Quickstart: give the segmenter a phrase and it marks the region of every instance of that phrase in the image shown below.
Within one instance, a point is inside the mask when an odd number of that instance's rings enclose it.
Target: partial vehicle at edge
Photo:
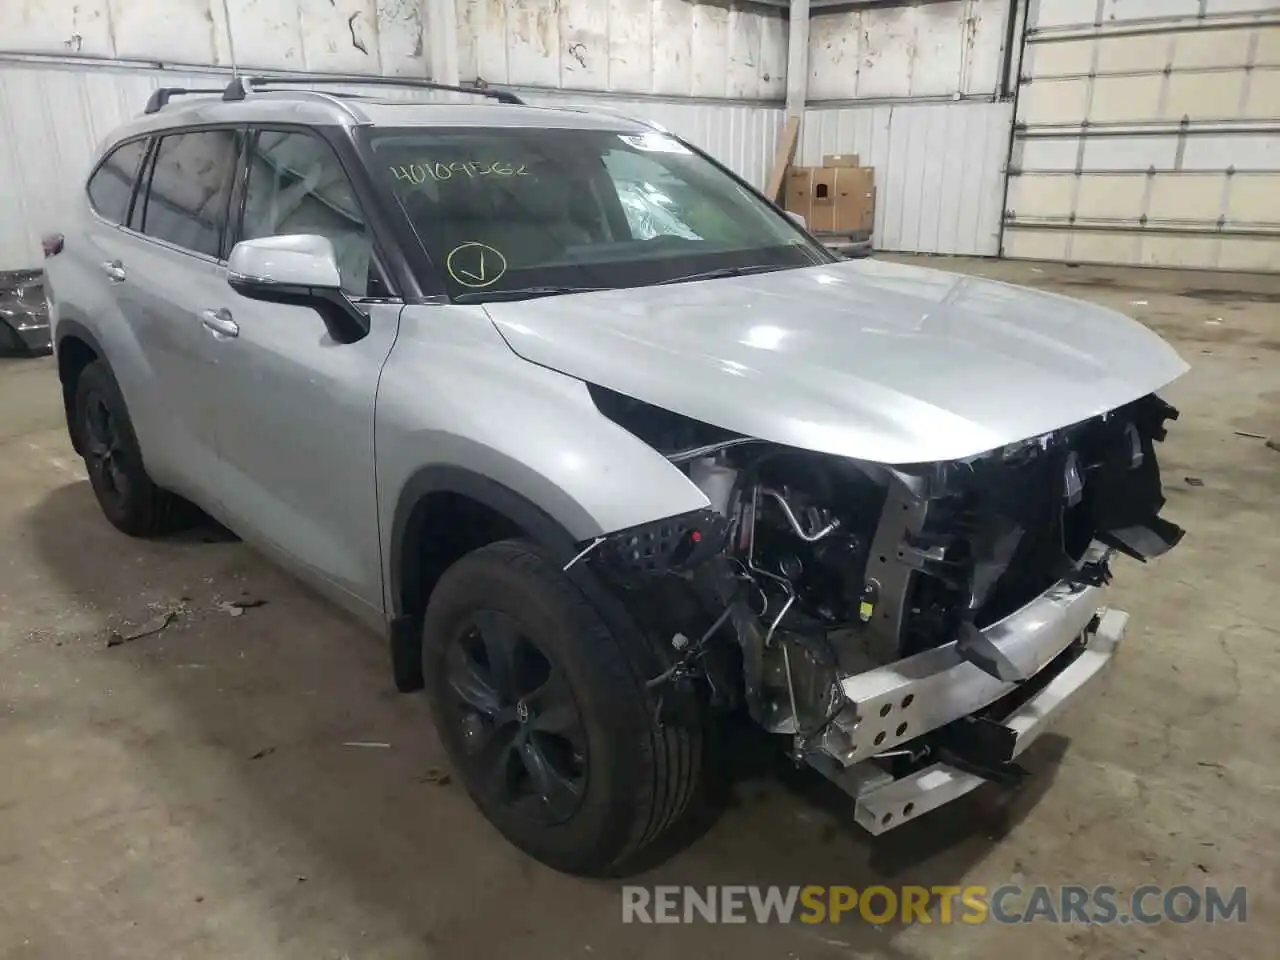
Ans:
[[[29,356],[49,353],[51,347],[51,333],[42,271],[36,270],[0,271],[0,356]]]

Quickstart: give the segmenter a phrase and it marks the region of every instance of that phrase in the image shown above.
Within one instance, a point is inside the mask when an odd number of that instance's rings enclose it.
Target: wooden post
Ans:
[[[765,192],[767,198],[776,203],[780,202],[780,194],[787,169],[794,159],[801,119],[797,116],[788,116],[778,144],[773,164]]]

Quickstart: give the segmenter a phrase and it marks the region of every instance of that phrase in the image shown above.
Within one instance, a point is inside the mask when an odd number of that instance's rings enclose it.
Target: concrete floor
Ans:
[[[1034,777],[1011,796],[991,787],[875,842],[852,827],[848,811],[804,778],[747,778],[735,786],[735,802],[701,840],[644,879],[649,883],[1034,884],[1247,884],[1248,924],[1133,927],[899,925],[623,927],[618,885],[558,876],[516,853],[477,814],[457,784],[437,785],[427,773],[445,762],[422,700],[393,694],[383,644],[236,542],[132,542],[106,525],[66,440],[50,359],[0,364],[0,958],[273,958],[592,957],[881,958],[1269,956],[1276,944],[1280,790],[1280,635],[1274,615],[1280,572],[1280,454],[1237,430],[1280,437],[1280,280],[941,260],[939,265],[1060,290],[1129,311],[1172,340],[1194,369],[1167,394],[1184,411],[1162,452],[1171,517],[1190,530],[1183,547],[1148,567],[1122,562],[1114,600],[1133,613],[1129,638],[1105,688],[1033,751]],[[109,631],[174,607],[180,616],[161,633],[108,649]],[[270,601],[233,619],[216,605],[242,596]]]

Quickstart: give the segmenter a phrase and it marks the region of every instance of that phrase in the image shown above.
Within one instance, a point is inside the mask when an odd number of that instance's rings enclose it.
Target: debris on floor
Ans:
[[[258,760],[266,757],[275,752],[276,749],[273,745],[262,749],[250,756],[249,760]]]
[[[111,632],[107,641],[107,648],[119,646],[132,641],[159,633],[171,624],[178,616],[178,610],[169,609],[148,621],[141,626],[123,633],[116,631]]]
[[[440,786],[448,785],[451,781],[451,774],[446,770],[439,767],[430,767],[420,779],[421,783],[428,783]]]
[[[373,748],[390,749],[391,744],[384,742],[346,742],[342,746],[357,748]]]
[[[219,601],[216,605],[216,609],[231,616],[236,617],[242,616],[245,610],[261,607],[266,605],[268,601],[260,599],[239,599],[228,601]]]
[[[1183,479],[1188,486],[1197,487],[1204,487],[1204,482],[1201,478],[1192,476],[1187,476]]]
[[[1233,431],[1235,435],[1245,438],[1266,440],[1267,439],[1266,435],[1247,431],[1235,430],[1237,431]]]

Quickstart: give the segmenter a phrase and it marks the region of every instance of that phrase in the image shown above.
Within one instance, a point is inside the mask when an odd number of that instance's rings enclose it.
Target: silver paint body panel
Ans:
[[[1019,286],[871,259],[726,279],[594,293],[486,306],[515,351],[532,361],[716,426],[794,447],[888,464],[962,459],[1102,414],[1166,385],[1189,369],[1168,344],[1132,319],[1103,307]]]

